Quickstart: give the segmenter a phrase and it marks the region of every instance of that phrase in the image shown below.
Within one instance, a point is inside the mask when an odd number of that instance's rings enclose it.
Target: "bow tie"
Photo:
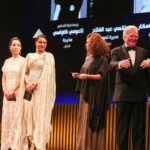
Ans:
[[[127,47],[127,51],[134,50],[135,50],[135,47]]]

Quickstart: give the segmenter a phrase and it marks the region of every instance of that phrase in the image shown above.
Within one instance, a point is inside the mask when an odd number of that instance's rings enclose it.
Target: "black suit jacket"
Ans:
[[[125,101],[138,102],[145,101],[147,96],[147,93],[150,93],[149,87],[150,83],[149,69],[142,69],[140,66],[140,65],[143,60],[148,58],[148,51],[140,47],[135,46],[136,53],[134,66],[132,65],[128,68],[127,69],[123,68],[122,69],[118,69],[118,65],[119,61],[129,58],[130,58],[126,47],[124,46],[126,45],[122,45],[111,50],[111,60],[110,65],[111,69],[115,69],[116,71],[116,78],[114,96],[114,100],[119,101]]]

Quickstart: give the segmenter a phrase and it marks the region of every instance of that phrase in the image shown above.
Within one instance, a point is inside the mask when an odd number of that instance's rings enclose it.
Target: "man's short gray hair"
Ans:
[[[125,27],[123,31],[123,37],[128,34],[128,31],[133,30],[137,30],[138,33],[138,28],[134,25],[130,25],[126,27]]]

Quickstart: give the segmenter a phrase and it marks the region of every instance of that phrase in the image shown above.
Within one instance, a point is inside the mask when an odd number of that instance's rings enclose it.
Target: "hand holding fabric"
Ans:
[[[78,72],[73,72],[72,75],[73,78],[78,78],[79,74]]]

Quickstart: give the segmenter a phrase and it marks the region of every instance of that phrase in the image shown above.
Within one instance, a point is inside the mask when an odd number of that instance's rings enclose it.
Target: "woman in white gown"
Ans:
[[[51,123],[51,116],[53,105],[54,107],[55,95],[56,88],[55,81],[55,63],[53,55],[50,53],[45,51],[47,44],[47,40],[45,36],[43,35],[39,35],[36,39],[35,43],[36,47],[36,52],[27,54],[26,61],[25,69],[24,69],[21,80],[21,86],[19,94],[19,104],[20,112],[18,118],[18,126],[16,136],[15,150],[20,150],[22,149],[25,137],[27,136],[31,143],[31,145],[30,150],[38,149],[39,150],[45,150],[50,137]]]
[[[19,38],[17,37],[12,37],[9,43],[9,47],[12,57],[6,59],[2,68],[3,75],[2,76],[2,80],[3,98],[2,120],[1,142],[1,150],[5,150],[12,149],[13,144],[14,142],[14,138],[16,127],[16,121],[17,115],[18,109],[17,111],[18,94],[17,90],[19,86],[18,79],[20,75],[22,66],[25,60],[25,58],[21,56],[20,57],[21,47],[21,42]]]

